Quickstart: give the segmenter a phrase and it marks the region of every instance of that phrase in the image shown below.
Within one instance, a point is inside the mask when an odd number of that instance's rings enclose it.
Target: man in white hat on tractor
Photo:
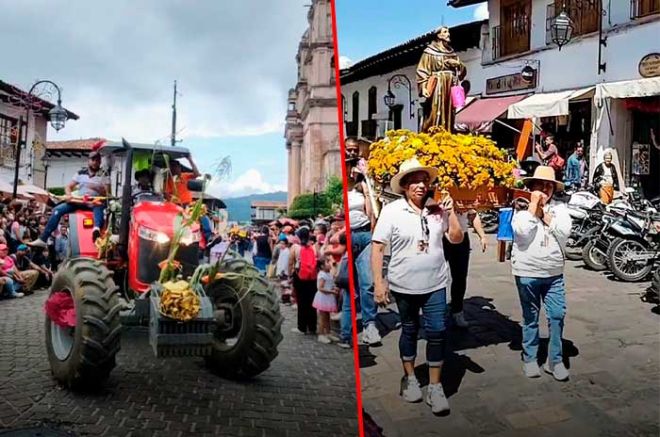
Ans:
[[[399,347],[404,373],[401,382],[400,394],[407,402],[420,402],[423,397],[421,388],[414,371],[421,311],[421,317],[427,341],[426,356],[429,368],[429,383],[426,400],[435,414],[446,413],[450,408],[440,382],[441,371],[446,349],[446,332],[445,321],[447,314],[446,288],[449,274],[443,251],[443,234],[454,244],[460,243],[465,236],[453,207],[453,200],[447,196],[438,205],[430,199],[430,187],[439,172],[434,168],[422,166],[418,160],[414,158],[402,163],[398,173],[391,181],[391,189],[404,197],[385,206],[382,210],[372,237],[372,267],[374,283],[374,299],[380,306],[390,303],[390,293],[396,301],[402,325]],[[385,246],[389,246],[391,257],[388,265],[387,280],[383,276],[383,261]]]
[[[528,209],[515,212],[512,221],[514,237],[511,260],[512,270],[518,289],[523,316],[522,345],[523,371],[528,378],[541,377],[537,356],[539,343],[539,332],[538,321],[542,301],[549,327],[548,361],[544,366],[545,371],[553,375],[556,380],[563,381],[569,379],[569,373],[563,362],[562,347],[562,335],[566,310],[564,271],[564,250],[571,231],[571,219],[567,208],[562,204],[551,200],[555,193],[564,189],[564,185],[556,180],[554,168],[539,165],[532,176],[523,180],[531,192]]]

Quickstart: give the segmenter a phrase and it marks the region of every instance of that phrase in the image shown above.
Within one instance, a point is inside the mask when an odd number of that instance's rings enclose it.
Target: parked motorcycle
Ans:
[[[647,213],[646,215],[636,215],[628,218],[636,225],[617,229],[620,236],[611,243],[607,255],[607,260],[611,271],[618,278],[627,282],[635,282],[647,278],[652,271],[656,263],[660,262],[660,214]]]
[[[601,226],[594,231],[591,239],[587,241],[582,250],[582,258],[585,264],[591,269],[595,271],[602,271],[607,269],[607,256],[611,242],[616,238],[621,236],[620,228],[625,228],[630,225],[626,217],[627,210],[623,210],[616,208],[609,208],[603,213]]]
[[[498,231],[499,221],[499,217],[497,209],[493,209],[478,213],[480,218],[484,232],[488,234],[495,233]]]

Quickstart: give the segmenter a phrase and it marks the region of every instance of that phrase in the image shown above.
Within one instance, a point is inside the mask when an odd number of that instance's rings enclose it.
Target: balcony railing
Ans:
[[[651,15],[660,13],[660,0],[631,0],[630,5],[630,15],[631,19],[636,19]]]
[[[377,132],[377,120],[361,120],[361,136],[367,139],[371,140],[375,140]]]
[[[501,26],[495,26],[492,30],[492,59],[495,60],[507,56],[527,52],[530,48],[530,29],[528,21],[527,24],[519,28],[511,27],[504,28]]]
[[[547,5],[546,22],[546,45],[553,44],[552,40],[551,29],[552,24],[557,15],[561,12],[564,5],[567,13],[571,19],[574,27],[572,35],[577,36],[587,34],[598,30],[599,20],[602,19],[602,0],[570,0],[566,1],[556,1]]]

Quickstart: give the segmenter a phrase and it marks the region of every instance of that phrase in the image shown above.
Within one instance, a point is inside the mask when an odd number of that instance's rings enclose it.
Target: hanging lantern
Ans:
[[[553,43],[557,44],[560,52],[563,45],[566,45],[571,39],[574,28],[572,21],[566,12],[564,7],[562,11],[553,21],[551,25],[551,38]]]

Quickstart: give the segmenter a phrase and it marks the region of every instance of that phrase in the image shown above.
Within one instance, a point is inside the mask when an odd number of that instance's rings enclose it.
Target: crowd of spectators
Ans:
[[[66,254],[68,237],[68,223],[65,217],[58,230],[49,237],[47,248],[29,247],[28,243],[37,239],[44,230],[49,213],[47,206],[32,199],[28,201],[5,199],[0,202],[0,298],[17,298],[31,294],[36,290],[49,286],[52,280],[53,273]]]

